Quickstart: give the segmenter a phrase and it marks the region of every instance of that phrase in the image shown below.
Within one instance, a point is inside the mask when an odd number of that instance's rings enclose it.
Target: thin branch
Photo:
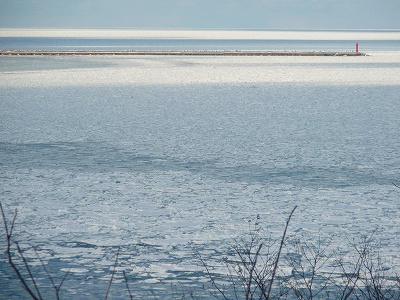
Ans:
[[[26,259],[23,254],[22,250],[19,245],[19,243],[15,241],[16,242],[14,242],[17,248],[19,254],[22,260],[30,278],[33,284],[39,298],[40,299],[42,299],[40,292],[36,283],[36,281],[30,269]]]
[[[61,288],[66,278],[69,274],[70,273],[70,269],[68,269],[68,270],[61,281],[58,287],[57,291],[58,293]]]
[[[52,286],[56,293],[56,299],[59,300],[59,295],[57,287],[53,279],[45,265],[43,261],[38,254],[36,249],[34,249],[34,251],[38,260],[39,260],[44,270],[52,285]]]
[[[14,213],[13,219],[11,223],[11,227],[9,233],[10,238],[11,238],[15,223],[17,215],[17,211],[15,208]]]
[[[110,279],[109,283],[105,297],[105,300],[106,300],[109,294],[109,293],[111,286],[115,273],[116,266],[118,262],[118,258],[120,250],[120,247],[118,247],[118,249],[115,261],[113,268],[112,274]]]
[[[192,248],[196,257],[199,259],[203,266],[206,271],[206,273],[210,279],[211,281],[212,286],[220,293],[225,300],[229,300],[228,299],[223,290],[216,284],[215,280],[210,271],[208,266],[200,254],[196,249]],[[217,298],[216,296],[215,298]]]
[[[0,203],[0,209],[2,214],[3,222],[4,220],[4,225],[7,236],[8,239],[9,236],[8,228],[7,224],[6,219],[3,208],[1,202]]]
[[[60,299],[59,292],[65,279],[69,273],[70,271],[69,269],[61,281],[58,287],[57,285],[56,285],[53,278],[50,274],[43,261],[38,254],[36,249],[34,249],[36,255],[38,260],[41,262],[42,267],[47,275],[49,279],[56,294],[56,299],[58,300]]]
[[[281,241],[277,256],[274,266],[273,271],[271,276],[271,280],[269,285],[267,295],[265,295],[266,297],[266,299],[270,299],[270,296],[273,284],[276,274],[280,257],[283,247],[286,236],[287,230],[291,219],[293,214],[297,207],[296,205],[291,212],[287,220],[285,228]]]
[[[257,252],[256,252],[254,260],[252,263],[251,270],[250,268],[249,278],[247,286],[246,296],[246,300],[248,300],[251,293],[251,286],[252,284],[254,271],[256,267],[258,258],[260,254],[261,249],[263,245],[262,243],[261,243],[258,248]]]
[[[9,264],[16,274],[19,280],[32,299],[38,300],[41,299],[40,294],[39,297],[32,291],[23,277],[21,273],[15,264],[12,258],[11,250],[12,240],[12,233],[16,219],[17,214],[17,210],[14,211],[14,215],[11,224],[10,231],[8,228],[4,210],[1,201],[0,202],[0,209],[4,224],[4,226],[6,233],[7,244],[7,248],[6,252]]]
[[[123,274],[127,290],[128,290],[129,296],[131,300],[133,299],[133,297],[130,289],[129,286],[126,274],[124,270],[123,269]]]

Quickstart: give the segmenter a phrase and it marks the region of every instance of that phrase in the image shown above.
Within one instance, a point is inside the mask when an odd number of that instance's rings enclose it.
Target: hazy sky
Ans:
[[[60,27],[69,28],[197,28],[288,29],[400,29],[400,0],[0,0],[0,27],[23,27],[46,28]]]

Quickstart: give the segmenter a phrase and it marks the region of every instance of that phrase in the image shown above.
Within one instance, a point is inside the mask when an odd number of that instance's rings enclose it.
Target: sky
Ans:
[[[148,28],[165,29],[169,28],[202,29],[400,29],[400,0],[0,0],[0,28]]]

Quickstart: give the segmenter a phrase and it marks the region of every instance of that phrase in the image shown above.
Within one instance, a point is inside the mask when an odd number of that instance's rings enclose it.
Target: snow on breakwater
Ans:
[[[232,51],[226,50],[202,50],[200,51],[196,50],[174,51],[175,50],[155,51],[150,50],[142,51],[133,50],[115,51],[109,51],[105,50],[101,51],[97,50],[95,51],[88,50],[71,51],[55,51],[33,50],[4,50],[0,51],[0,55],[17,55],[15,56],[24,55],[68,55],[151,55],[149,56],[158,55],[162,55],[166,56],[170,55],[177,56],[175,55],[184,56],[365,56],[365,53],[357,52],[347,52],[325,51],[247,51],[240,51],[236,50]]]

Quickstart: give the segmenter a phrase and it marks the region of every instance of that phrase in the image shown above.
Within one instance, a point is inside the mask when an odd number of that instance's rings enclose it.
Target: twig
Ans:
[[[59,297],[58,288],[57,288],[53,279],[46,267],[43,261],[38,254],[36,249],[34,247],[34,251],[38,260],[39,260],[42,266],[52,285],[56,293],[56,299],[59,300]]]
[[[38,254],[35,248],[34,249],[34,250],[38,260],[40,261],[43,268],[49,279],[56,294],[56,299],[59,300],[60,298],[59,293],[64,281],[68,274],[69,274],[70,270],[67,271],[67,272],[61,281],[58,287],[56,285],[54,281],[52,276],[50,274],[43,261]]]
[[[109,293],[111,286],[115,273],[116,266],[118,262],[118,258],[120,250],[120,247],[118,247],[118,249],[115,261],[113,268],[112,274],[110,279],[109,283],[105,297],[105,300],[106,300],[109,294]]]
[[[280,245],[276,259],[271,277],[271,280],[269,285],[267,294],[265,295],[264,295],[266,299],[270,299],[270,296],[273,284],[278,266],[279,261],[280,257],[283,247],[287,231],[291,218],[293,214],[297,207],[296,205],[290,214],[286,223],[285,229],[281,240]]]
[[[35,295],[34,291],[30,288],[12,259],[11,251],[12,239],[11,241],[12,236],[12,233],[17,215],[17,210],[14,211],[14,214],[13,219],[11,223],[10,230],[8,229],[7,222],[4,211],[1,201],[0,202],[0,207],[2,218],[3,218],[4,226],[6,233],[7,244],[7,248],[6,252],[9,264],[16,274],[19,280],[32,299],[38,300],[41,299],[40,293],[39,296]],[[19,245],[15,242],[15,243],[19,249]],[[33,281],[35,285],[35,281],[33,280]],[[23,255],[22,258],[24,259]]]
[[[35,280],[33,275],[30,269],[26,259],[23,254],[22,250],[19,245],[19,243],[15,241],[16,242],[14,242],[17,248],[17,250],[23,262],[27,272],[33,284],[39,298],[40,299],[42,299],[41,295]]]
[[[199,251],[192,247],[192,248],[194,252],[195,256],[197,256],[206,271],[206,273],[210,279],[211,281],[212,286],[220,293],[225,300],[229,300],[228,299],[223,290],[219,287],[215,281],[215,280],[210,271],[208,266],[204,260],[201,256],[199,252]],[[213,296],[216,298],[217,298],[215,295]]]
[[[252,265],[250,270],[249,279],[247,286],[246,296],[246,300],[248,300],[251,293],[251,283],[252,285],[254,271],[256,267],[258,258],[260,254],[261,249],[263,245],[262,242],[259,246],[257,251],[255,255],[254,262],[252,262]]]
[[[129,286],[126,274],[124,270],[123,269],[123,274],[127,290],[128,290],[129,296],[131,300],[133,299],[133,297],[130,289]]]

